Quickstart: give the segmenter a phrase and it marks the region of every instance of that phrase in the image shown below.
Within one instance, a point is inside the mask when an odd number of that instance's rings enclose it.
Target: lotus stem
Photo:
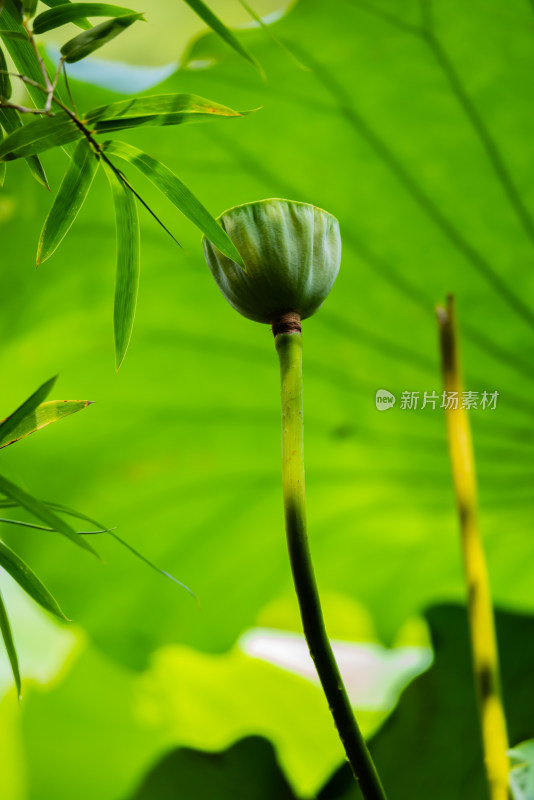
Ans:
[[[467,608],[473,667],[476,687],[486,770],[491,800],[509,800],[508,782],[509,764],[507,753],[508,741],[505,716],[501,694],[498,651],[487,566],[479,527],[476,477],[470,427],[467,413],[458,402],[458,408],[445,408],[449,450],[460,525],[463,561],[467,587]],[[457,397],[461,398],[463,389],[453,297],[449,295],[446,307],[437,307],[444,386],[446,392],[458,392]]]
[[[368,749],[354,716],[326,631],[309,545],[307,532],[304,475],[303,428],[302,347],[299,314],[286,314],[272,327],[280,363],[282,426],[282,474],[285,522],[290,562],[306,640],[347,757],[365,800],[386,800],[386,796]]]

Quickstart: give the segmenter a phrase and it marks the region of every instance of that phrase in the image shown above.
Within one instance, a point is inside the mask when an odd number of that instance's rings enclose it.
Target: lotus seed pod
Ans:
[[[218,220],[241,255],[246,269],[221,253],[208,239],[203,239],[206,261],[219,288],[229,303],[243,316],[259,322],[272,324],[288,313],[297,313],[302,320],[315,313],[327,297],[338,274],[341,254],[341,244],[338,221],[334,216],[312,205],[280,199],[269,199],[235,207],[223,213]]]

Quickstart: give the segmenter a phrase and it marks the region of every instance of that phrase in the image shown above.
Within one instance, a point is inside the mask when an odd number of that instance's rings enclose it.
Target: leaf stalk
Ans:
[[[365,800],[386,800],[386,796],[367,746],[358,726],[329,641],[323,617],[319,594],[313,567],[307,532],[304,476],[303,427],[302,348],[299,315],[285,315],[286,319],[273,325],[275,344],[280,363],[282,426],[282,475],[285,521],[290,562],[306,640],[347,757]]]

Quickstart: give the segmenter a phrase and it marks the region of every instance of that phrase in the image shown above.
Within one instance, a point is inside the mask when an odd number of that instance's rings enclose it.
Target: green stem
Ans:
[[[386,796],[368,749],[356,722],[326,631],[307,537],[304,476],[303,430],[302,355],[302,339],[299,331],[288,333],[279,333],[274,336],[280,363],[282,416],[282,473],[285,519],[290,562],[306,640],[340,737],[353,772],[360,785],[365,800],[386,800]]]

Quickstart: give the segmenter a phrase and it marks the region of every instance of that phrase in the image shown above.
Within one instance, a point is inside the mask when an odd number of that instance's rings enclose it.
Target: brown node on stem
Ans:
[[[301,333],[301,320],[300,315],[296,312],[288,312],[283,314],[272,323],[272,328],[273,336],[275,337],[280,334],[287,333]]]

